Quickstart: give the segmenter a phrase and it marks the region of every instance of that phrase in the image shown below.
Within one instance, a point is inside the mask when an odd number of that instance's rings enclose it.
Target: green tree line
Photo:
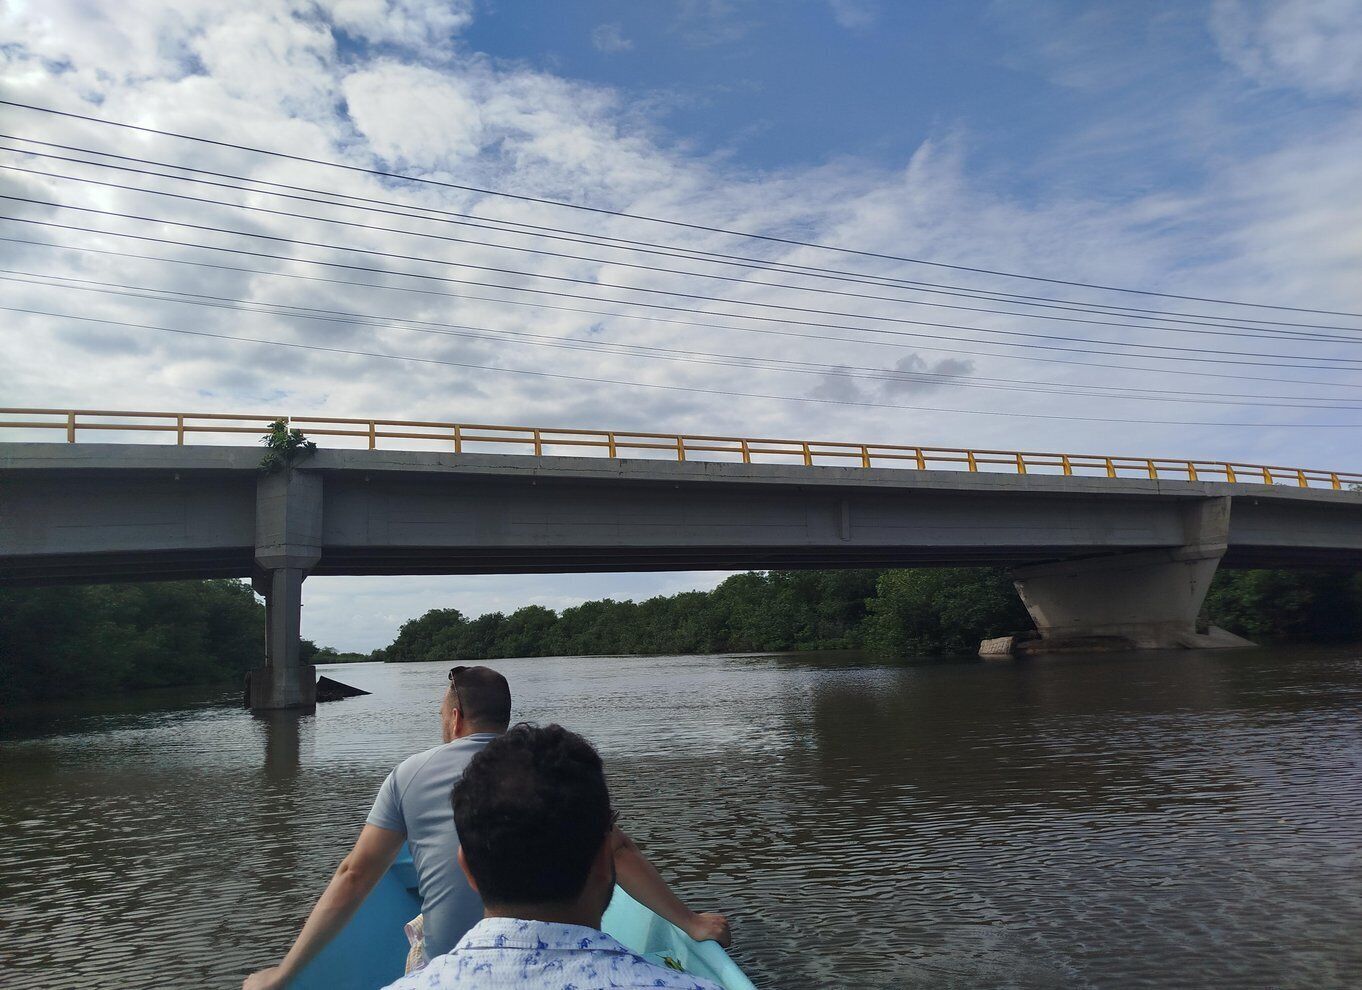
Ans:
[[[144,688],[241,682],[245,671],[262,663],[264,610],[247,584],[233,580],[196,581],[32,588],[0,588],[0,706],[125,692]],[[304,640],[301,650],[304,662],[333,662],[348,658]]]
[[[752,572],[729,577],[714,590],[656,597],[641,602],[601,600],[556,612],[532,604],[507,615],[497,612],[470,618],[453,608],[433,610],[403,625],[393,643],[372,656],[390,662],[425,661],[455,662],[516,656],[607,654],[668,654],[858,648],[892,656],[936,656],[973,654],[982,639],[1031,628],[1031,623],[1005,571],[991,568],[947,568],[939,569]],[[1206,614],[1211,622],[1250,638],[1266,640],[1362,640],[1362,575],[1329,571],[1221,571],[1207,597]]]
[[[1006,572],[988,567],[898,570],[770,571],[734,575],[709,592],[694,591],[640,601],[594,601],[556,612],[537,605],[470,618],[453,608],[433,610],[404,624],[393,643],[371,655],[374,660],[458,662],[514,656],[605,654],[667,654],[861,648],[892,656],[936,656],[973,653],[981,639],[1031,627]],[[244,672],[262,662],[263,607],[241,581],[217,581],[0,589],[0,705],[190,684],[239,683]],[[1331,571],[1224,571],[1219,572],[1205,603],[1210,622],[1260,641],[1362,640],[1362,574]],[[304,641],[304,663],[361,659]]]

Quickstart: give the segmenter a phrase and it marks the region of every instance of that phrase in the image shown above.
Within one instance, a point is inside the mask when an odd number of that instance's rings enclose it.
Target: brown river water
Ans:
[[[734,924],[734,956],[761,987],[1362,987],[1362,648],[1339,647],[1044,659],[1017,663],[883,664],[848,655],[516,659],[492,663],[511,679],[518,719],[561,722],[593,739],[604,755],[626,827],[694,906],[728,912]],[[0,744],[0,985],[7,987],[228,987],[280,955],[361,825],[381,779],[404,756],[436,743],[443,665],[359,665],[327,669],[374,695],[320,706],[315,717],[255,718],[234,706],[236,691],[150,696],[8,720]]]

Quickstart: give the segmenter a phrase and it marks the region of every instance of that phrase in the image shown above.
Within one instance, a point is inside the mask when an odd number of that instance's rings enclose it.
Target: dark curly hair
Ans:
[[[612,826],[613,816],[601,758],[586,740],[558,725],[539,727],[521,723],[488,744],[470,762],[452,791],[453,817],[468,866],[484,902],[493,906],[571,902],[582,893],[593,861]]]

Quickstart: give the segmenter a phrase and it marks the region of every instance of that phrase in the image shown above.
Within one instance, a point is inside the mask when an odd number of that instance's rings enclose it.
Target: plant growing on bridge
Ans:
[[[301,430],[290,429],[286,420],[280,419],[270,423],[269,432],[261,439],[267,450],[260,463],[260,470],[264,473],[273,473],[281,469],[291,467],[296,461],[313,453],[317,447],[315,442],[307,439]]]

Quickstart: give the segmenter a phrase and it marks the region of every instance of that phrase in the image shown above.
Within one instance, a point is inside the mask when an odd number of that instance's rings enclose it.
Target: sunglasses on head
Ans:
[[[469,668],[463,665],[453,667],[449,672],[448,677],[450,688],[454,693],[456,701],[456,708],[462,711],[463,707],[458,684],[458,679],[461,674]]]

